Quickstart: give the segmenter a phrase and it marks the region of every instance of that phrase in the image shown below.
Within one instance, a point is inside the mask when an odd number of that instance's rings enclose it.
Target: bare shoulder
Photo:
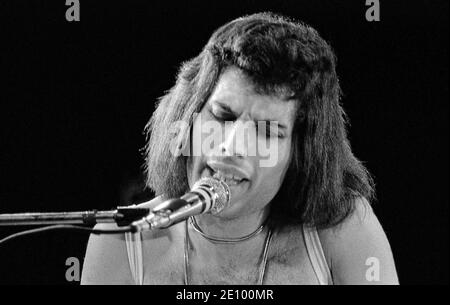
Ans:
[[[125,234],[109,235],[97,235],[91,234],[88,243],[86,253],[84,260],[81,283],[82,285],[97,284],[131,284],[132,282],[131,274],[128,266],[126,263],[128,262],[125,238]],[[94,229],[111,230],[118,228],[116,224],[97,224]]]
[[[355,210],[343,222],[336,226],[331,228],[319,231],[320,239],[329,265],[332,273],[335,284],[397,284],[398,280],[391,248],[386,235],[370,204],[363,198],[357,198],[355,204]]]

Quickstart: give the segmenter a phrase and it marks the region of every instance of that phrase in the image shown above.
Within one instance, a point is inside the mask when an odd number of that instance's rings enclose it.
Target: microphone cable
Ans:
[[[134,229],[130,226],[126,226],[122,228],[118,229],[108,230],[96,229],[87,227],[72,225],[52,225],[23,231],[12,234],[0,240],[0,246],[10,240],[20,237],[34,234],[44,232],[58,230],[69,230],[82,232],[86,233],[99,235],[104,234],[109,234],[109,235],[125,233],[134,232]]]

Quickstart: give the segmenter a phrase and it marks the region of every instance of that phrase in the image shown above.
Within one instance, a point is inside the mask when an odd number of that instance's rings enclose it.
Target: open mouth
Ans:
[[[215,178],[223,181],[229,186],[235,186],[240,184],[245,181],[248,181],[248,179],[242,177],[237,174],[232,173],[217,169],[217,170],[212,168],[208,165],[205,166],[208,170],[211,176]]]

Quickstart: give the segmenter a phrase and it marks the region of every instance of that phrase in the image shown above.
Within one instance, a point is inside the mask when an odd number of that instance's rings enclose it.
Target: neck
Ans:
[[[209,214],[199,215],[195,217],[197,223],[205,234],[224,239],[234,239],[249,235],[260,227],[267,219],[269,210],[266,207],[265,209],[249,214],[237,217],[219,217]]]
[[[260,234],[246,240],[234,243],[215,243],[208,240],[195,231],[191,227],[190,232],[190,238],[194,252],[203,262],[215,264],[219,261],[221,264],[238,260],[243,263],[248,263],[257,261],[261,253],[267,231],[265,228]],[[268,215],[268,209],[238,218],[230,218],[218,217],[208,214],[197,216],[196,221],[203,232],[208,235],[223,239],[234,239],[249,235],[259,228],[265,222]]]

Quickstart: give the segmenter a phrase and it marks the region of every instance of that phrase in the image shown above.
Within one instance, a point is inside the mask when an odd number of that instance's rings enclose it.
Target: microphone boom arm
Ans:
[[[94,225],[98,223],[116,223],[120,226],[126,226],[134,221],[143,217],[149,213],[149,209],[139,208],[132,207],[119,207],[115,210],[107,211],[100,211],[94,210],[90,211],[70,212],[59,212],[37,213],[26,213],[4,214],[0,214],[0,226],[15,226],[38,225],[74,224],[90,225]]]

